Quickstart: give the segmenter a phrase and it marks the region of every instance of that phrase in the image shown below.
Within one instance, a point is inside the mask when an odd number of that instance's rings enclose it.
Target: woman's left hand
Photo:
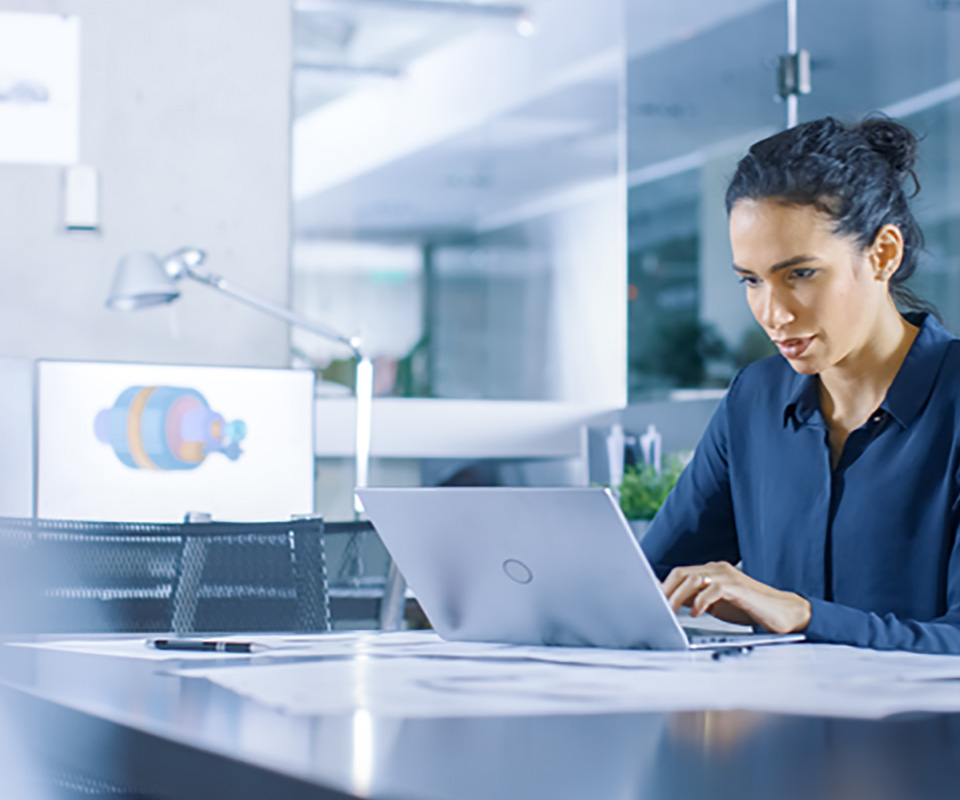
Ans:
[[[674,568],[663,583],[663,590],[676,613],[683,606],[689,606],[693,617],[709,613],[723,620],[740,624],[758,625],[774,633],[790,633],[803,631],[809,623],[811,614],[810,603],[798,594],[775,589],[751,578],[727,562],[711,562],[703,565]]]

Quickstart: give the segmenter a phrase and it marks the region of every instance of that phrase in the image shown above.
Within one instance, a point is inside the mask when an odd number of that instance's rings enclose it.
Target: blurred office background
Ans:
[[[787,51],[789,2],[764,0],[652,3],[635,0],[546,0],[525,6],[397,3],[299,4],[294,12],[293,297],[300,310],[336,319],[346,329],[365,329],[380,357],[379,393],[402,397],[540,401],[628,409],[622,419],[639,430],[650,420],[673,433],[667,449],[691,448],[710,409],[737,369],[774,351],[752,318],[732,270],[723,197],[736,162],[749,144],[786,126],[788,106],[778,94],[778,58]],[[877,110],[907,122],[922,139],[917,212],[929,244],[914,288],[938,305],[949,327],[960,324],[954,131],[960,84],[957,50],[960,4],[943,0],[800,0],[796,5],[797,44],[810,53],[811,91],[798,99],[799,121],[831,114],[850,121]],[[323,373],[333,376],[344,367],[328,344],[294,334],[294,351],[330,365]]]
[[[617,421],[637,430],[652,422],[665,432],[665,450],[690,448],[735,369],[770,352],[732,273],[722,195],[737,160],[748,145],[786,125],[786,105],[777,95],[777,59],[787,51],[788,0],[545,0],[464,3],[457,0],[173,0],[132,4],[118,0],[0,0],[0,12],[64,14],[80,21],[78,163],[93,169],[98,188],[96,230],[69,229],[63,222],[66,163],[0,163],[0,250],[5,282],[0,297],[0,354],[6,356],[198,364],[311,367],[319,377],[316,415],[317,510],[332,520],[351,516],[354,360],[350,351],[193,286],[177,305],[127,316],[103,305],[117,259],[130,251],[202,247],[212,269],[237,283],[363,340],[376,365],[372,483],[443,483],[478,463],[470,480],[584,483],[582,426]],[[917,210],[929,244],[915,289],[936,302],[949,326],[960,328],[955,128],[960,102],[960,3],[949,0],[797,0],[798,45],[810,53],[812,91],[798,99],[800,121],[831,114],[850,120],[878,110],[903,120],[922,137]]]
[[[623,451],[623,434],[658,427],[665,452],[692,449],[735,370],[770,351],[732,272],[723,196],[734,166],[749,144],[786,126],[788,105],[778,94],[778,65],[788,49],[788,9],[796,5],[797,45],[810,53],[811,91],[796,100],[799,121],[832,114],[850,121],[877,110],[906,122],[922,138],[915,208],[928,240],[914,289],[937,304],[949,328],[960,331],[960,0],[321,0],[0,0],[0,515],[30,516],[36,490],[34,359],[232,367],[308,367],[318,376],[312,437],[314,510],[328,521],[352,520],[356,403],[351,393],[356,365],[352,351],[283,324],[200,285],[185,287],[179,303],[125,315],[104,307],[116,265],[128,253],[202,247],[210,269],[254,293],[362,340],[375,365],[371,484],[389,485],[460,483],[571,484],[616,480],[614,464],[597,470],[590,442]],[[329,535],[330,587],[385,572],[389,560],[372,535],[361,541]],[[71,100],[54,126],[61,146],[54,155],[36,155],[31,141],[13,141],[9,122],[60,103],[63,92]],[[42,73],[55,60],[65,81],[51,90],[1,68],[13,48]],[[36,42],[24,33],[25,16],[46,19]]]

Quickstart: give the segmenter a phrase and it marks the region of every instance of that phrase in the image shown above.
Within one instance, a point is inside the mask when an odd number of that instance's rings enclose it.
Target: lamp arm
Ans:
[[[348,338],[332,328],[230,283],[221,276],[205,269],[201,265],[205,259],[205,252],[192,248],[184,248],[166,257],[163,263],[168,275],[175,280],[183,276],[191,278],[258,310],[327,339],[347,346],[358,359],[356,372],[355,393],[357,404],[355,455],[355,485],[361,488],[367,486],[369,475],[370,449],[372,421],[373,365],[370,357],[362,352],[359,337]],[[359,515],[363,511],[359,499],[355,497],[355,514]]]
[[[194,265],[184,264],[183,272],[187,277],[211,287],[251,307],[283,320],[292,325],[309,331],[329,340],[340,343],[348,347],[358,359],[364,359],[357,338],[348,338],[332,328],[232,284],[219,275]]]
[[[223,277],[181,259],[183,274],[249,306],[330,340],[341,343],[350,348],[359,361],[356,372],[355,394],[357,401],[357,417],[355,451],[355,485],[361,488],[367,486],[369,478],[370,446],[372,415],[373,367],[370,358],[361,351],[358,339],[346,337],[330,327],[317,322],[248,291],[230,284]],[[355,512],[359,514],[362,509],[358,497],[355,501]]]

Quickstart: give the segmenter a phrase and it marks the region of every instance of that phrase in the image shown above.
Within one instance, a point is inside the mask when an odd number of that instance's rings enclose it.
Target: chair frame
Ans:
[[[252,522],[190,521],[175,523],[133,522],[112,522],[0,517],[0,534],[19,538],[22,545],[40,547],[60,541],[89,538],[118,540],[134,538],[138,541],[179,539],[181,543],[179,558],[171,595],[172,609],[171,630],[176,633],[193,633],[208,545],[219,540],[234,538],[287,536],[289,543],[290,562],[296,596],[296,632],[328,631],[332,629],[324,541],[324,524],[320,517],[297,518],[287,521]]]

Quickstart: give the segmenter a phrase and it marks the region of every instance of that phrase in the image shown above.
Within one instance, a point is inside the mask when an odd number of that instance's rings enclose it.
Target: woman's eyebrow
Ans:
[[[817,257],[812,255],[799,255],[773,265],[770,269],[771,274],[784,270],[802,263],[817,260]],[[740,273],[753,274],[752,271],[739,266],[735,262],[732,266],[734,270]]]

